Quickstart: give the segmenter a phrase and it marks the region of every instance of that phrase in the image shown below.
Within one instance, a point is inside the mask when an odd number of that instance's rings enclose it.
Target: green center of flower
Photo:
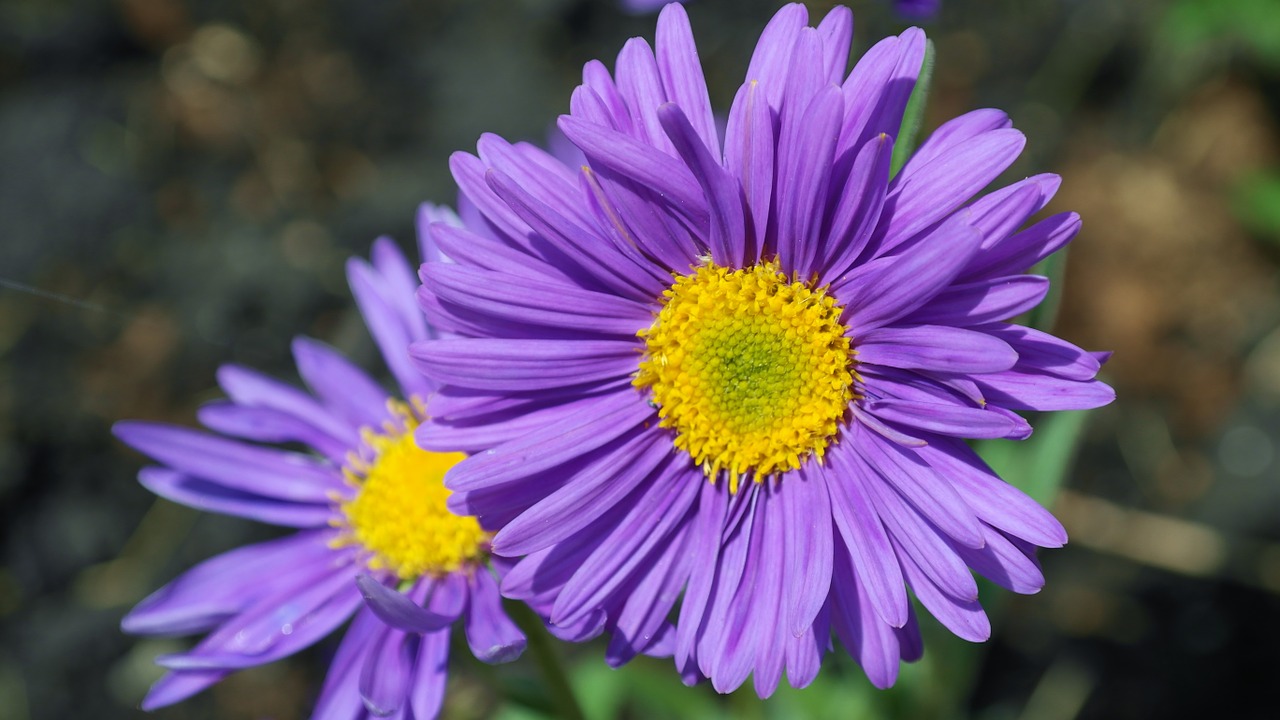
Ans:
[[[650,391],[659,409],[660,425],[676,430],[675,445],[693,457],[713,481],[722,470],[729,474],[731,491],[736,491],[740,475],[753,474],[758,482],[768,475],[794,469],[810,454],[821,458],[854,396],[853,354],[845,328],[839,321],[841,309],[825,289],[787,280],[775,260],[736,270],[709,264],[698,267],[692,275],[678,276],[664,294],[664,304],[652,326],[638,333],[647,346],[633,385]]]
[[[392,571],[402,580],[413,580],[424,575],[436,576],[455,571],[465,564],[482,560],[489,538],[474,517],[454,515],[445,504],[451,492],[443,484],[444,475],[452,466],[466,457],[463,453],[440,453],[423,450],[414,442],[413,431],[419,422],[406,404],[390,401],[400,424],[388,422],[381,433],[366,427],[362,432],[362,440],[374,452],[374,459],[368,463],[352,457],[346,472],[347,480],[359,489],[354,498],[339,505],[344,517],[337,523],[347,530],[337,543],[344,545],[356,544],[369,552],[368,564],[371,569]]]

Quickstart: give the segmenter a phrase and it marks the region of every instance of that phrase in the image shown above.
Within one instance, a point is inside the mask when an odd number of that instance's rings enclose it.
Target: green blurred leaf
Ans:
[[[1280,5],[1275,0],[1178,0],[1169,7],[1159,33],[1162,39],[1179,50],[1195,52],[1207,44],[1223,43],[1243,45],[1258,56],[1259,61],[1280,67]]]
[[[1251,175],[1238,184],[1233,192],[1232,202],[1235,213],[1239,220],[1257,234],[1274,244],[1280,244],[1280,168]]]
[[[920,73],[905,110],[902,123],[896,136],[891,163],[891,176],[896,175],[913,152],[918,142],[919,132],[931,88],[935,57],[935,51],[933,43],[930,39],[926,44],[924,59]]]

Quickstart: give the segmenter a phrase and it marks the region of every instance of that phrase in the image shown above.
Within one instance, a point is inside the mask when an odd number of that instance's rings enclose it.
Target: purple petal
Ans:
[[[224,679],[231,672],[224,670],[204,670],[200,671],[176,671],[167,673],[151,687],[148,693],[141,703],[141,709],[148,712],[182,701]]]
[[[781,7],[762,31],[749,64],[745,79],[749,83],[759,83],[770,106],[780,108],[786,80],[790,72],[789,62],[792,58],[794,45],[801,31],[807,24],[808,16],[806,8],[797,2]]]
[[[918,430],[973,439],[982,438],[1004,438],[1017,433],[1020,427],[1012,418],[990,409],[966,407],[958,405],[888,398],[863,403],[862,409],[882,420]]]
[[[1011,591],[1023,594],[1033,594],[1039,592],[1045,581],[1038,564],[1016,547],[999,531],[986,526],[984,530],[984,547],[977,549],[968,548],[961,546],[953,546],[962,559],[974,570],[993,582]]]
[[[848,552],[857,576],[866,587],[871,608],[889,626],[901,626],[907,619],[908,601],[901,570],[878,512],[866,489],[866,483],[872,481],[865,465],[857,456],[852,442],[846,438],[841,444],[829,452],[830,468],[827,472],[829,492],[832,502],[833,519],[842,539],[841,546]]]
[[[467,639],[473,655],[484,663],[505,663],[519,658],[526,645],[526,637],[503,611],[497,583],[487,571],[480,567],[468,579],[470,602],[465,626]]]
[[[302,532],[277,540],[241,547],[200,563],[143,600],[122,619],[121,626],[125,632],[136,634],[178,635],[206,631],[253,603],[255,599],[271,591],[276,582],[289,577],[289,571],[319,563],[336,552],[327,545],[332,538],[331,532]]]
[[[306,455],[244,444],[176,426],[140,421],[122,421],[113,426],[113,432],[126,444],[173,468],[231,489],[283,501],[329,503],[331,492],[343,489],[343,482],[336,468]]]
[[[578,532],[618,502],[649,476],[672,452],[669,440],[658,433],[643,433],[632,441],[620,445],[617,450],[604,456],[558,490],[549,494],[499,531],[492,541],[493,552],[509,556],[524,555],[554,544]]]
[[[254,370],[234,365],[223,365],[218,369],[217,376],[219,384],[231,399],[241,405],[269,408],[280,411],[313,425],[347,447],[355,447],[359,442],[358,429],[334,415],[314,398],[295,387],[280,382]]]
[[[853,159],[851,168],[835,202],[834,216],[827,234],[829,245],[819,271],[820,277],[838,277],[845,273],[862,252],[878,223],[886,195],[894,141],[882,133],[865,143]]]
[[[422,371],[439,382],[489,390],[522,390],[564,387],[629,375],[635,371],[638,361],[637,342],[633,340],[602,340],[567,342],[562,340],[461,338],[417,344],[411,350],[411,355]]]
[[[738,180],[744,196],[750,226],[745,233],[740,254],[735,254],[739,264],[755,262],[761,253],[768,224],[773,189],[775,144],[772,121],[768,104],[757,82],[751,81],[740,88],[733,102],[728,119],[724,152],[726,169]]]
[[[1018,354],[1004,341],[981,332],[937,325],[922,325],[906,327],[882,327],[866,332],[857,341],[857,362],[908,369],[936,371],[946,373],[990,373],[1011,369],[1018,360]]]
[[[339,440],[320,430],[313,424],[281,410],[268,407],[242,405],[229,401],[216,401],[201,407],[198,411],[198,420],[211,430],[243,439],[269,443],[280,443],[295,442],[306,444],[327,457],[332,463],[343,464],[352,446]]]
[[[419,644],[415,667],[416,673],[409,690],[409,698],[414,720],[433,720],[438,716],[445,695],[447,679],[449,643],[449,632],[437,632],[424,635]]]
[[[719,161],[719,142],[707,88],[687,14],[682,6],[670,3],[658,16],[655,41],[657,65],[667,99],[681,108],[706,149]]]
[[[925,324],[969,326],[1006,320],[1034,308],[1044,299],[1049,289],[1049,278],[1031,275],[1013,275],[971,283],[953,285],[940,293],[931,301],[905,318],[904,322]]]
[[[939,157],[954,152],[967,141],[993,131],[1011,128],[1012,123],[1006,113],[997,109],[976,109],[968,112],[944,122],[928,136],[907,162],[917,168],[928,164]]]
[[[916,596],[920,601],[940,623],[959,637],[972,642],[984,642],[989,639],[991,630],[989,620],[977,599],[959,599],[946,592],[942,592],[917,564],[915,557],[908,553],[902,565],[908,582]]]
[[[824,217],[832,164],[844,101],[838,86],[828,85],[816,92],[806,110],[794,120],[796,127],[789,128],[784,114],[782,142],[779,147],[778,202],[778,254],[784,271],[803,277],[809,277],[815,268],[820,243],[819,234]],[[802,33],[797,49],[808,47],[814,55],[818,52],[815,30]]]
[[[697,639],[698,632],[706,618],[706,609],[710,597],[718,563],[727,508],[728,494],[721,488],[708,482],[703,484],[698,508],[693,517],[689,548],[693,557],[689,580],[685,589],[677,624],[677,635],[674,656],[677,665],[681,665],[688,659]]]
[[[984,542],[984,535],[980,524],[973,511],[951,487],[945,478],[941,477],[913,451],[885,441],[873,433],[855,428],[851,436],[857,439],[857,444],[867,463],[924,517],[958,544],[973,548],[981,548]]]
[[[291,344],[299,372],[312,392],[328,406],[354,426],[361,427],[379,427],[387,417],[386,404],[389,394],[371,380],[369,376],[332,348],[318,341],[299,336]]]
[[[985,277],[1001,276],[1021,273],[1068,244],[1080,230],[1081,219],[1075,212],[1067,212],[1047,218],[1014,235],[979,254],[975,255],[962,274],[963,280]]]
[[[456,617],[445,617],[427,610],[402,593],[387,586],[367,574],[361,573],[356,578],[356,583],[367,605],[373,613],[387,625],[403,632],[423,634],[448,627]]]
[[[676,150],[693,171],[704,192],[710,212],[710,246],[712,259],[718,264],[731,266],[742,259],[740,244],[744,233],[743,209],[738,191],[731,177],[700,141],[692,125],[678,106],[669,103],[659,108],[658,116]]]
[[[416,395],[426,398],[431,387],[409,361],[407,349],[411,342],[427,339],[425,319],[414,301],[415,291],[412,287],[402,299],[389,296],[393,288],[381,284],[387,282],[369,264],[358,258],[351,258],[346,265],[348,282],[366,325],[379,348],[386,364],[407,396]],[[401,302],[407,303],[418,320],[417,327],[407,324],[404,315],[396,306]]]
[[[304,503],[293,501],[281,501],[232,489],[166,468],[146,467],[139,472],[139,482],[150,491],[167,499],[199,510],[249,519],[283,527],[310,528],[327,526],[335,515],[332,503]]]
[[[591,291],[572,284],[555,282],[547,279],[530,280],[505,273],[460,265],[439,263],[425,267],[422,279],[426,288],[444,302],[455,303],[505,320],[573,330],[617,334],[634,337],[638,330],[652,323],[652,309],[634,301],[615,295]]]
[[[946,217],[990,183],[1017,158],[1025,144],[1025,138],[1021,132],[1011,128],[992,131],[967,140],[948,152],[942,154],[927,163],[905,166],[891,184],[886,206],[891,222],[881,245],[885,249],[891,249],[910,239]]]
[[[842,6],[834,6],[819,24],[817,30],[822,39],[822,43],[827,82],[839,84],[844,78],[848,63],[853,31],[853,14],[849,8]]]
[[[359,690],[360,672],[370,645],[386,627],[368,609],[361,609],[355,616],[330,663],[321,692],[312,713],[314,718],[360,718],[365,709]]]
[[[690,483],[687,474],[670,467],[685,461],[677,456],[668,467],[654,472],[646,487],[642,485],[633,499],[629,499],[627,512],[606,538],[600,539],[600,546],[574,573],[556,600],[551,616],[554,623],[570,622],[596,607],[645,563],[658,544],[682,522],[699,489],[696,483]]]
[[[818,473],[810,473],[803,469],[795,477],[785,480],[778,496],[781,506],[785,557],[784,574],[786,581],[783,601],[787,627],[793,637],[799,637],[810,627],[829,594],[832,569],[833,535],[831,502],[824,477]]]
[[[1036,371],[1023,371],[1020,367],[1006,371],[984,375],[977,380],[989,402],[1011,410],[1053,411],[1058,410],[1085,410],[1104,406],[1114,401],[1116,396],[1114,389],[1100,381],[1079,381],[1064,379]]]
[[[1010,534],[1043,547],[1060,547],[1066,543],[1067,535],[1061,524],[1047,511],[1020,490],[1002,480],[963,442],[946,438],[936,438],[925,448],[919,450],[920,455],[940,472],[951,479],[953,486],[966,502],[983,521]]]
[[[918,564],[931,581],[955,598],[966,600],[976,599],[978,595],[977,585],[968,568],[947,544],[939,531],[904,501],[884,482],[870,481],[866,485],[887,530],[905,574],[907,560]]]
[[[869,607],[872,603],[861,582],[848,553],[838,550],[835,560],[835,601],[832,605],[832,624],[841,642],[862,668],[868,679],[875,687],[883,689],[892,686],[897,678],[899,666],[899,648],[896,633]]]
[[[374,716],[385,717],[397,713],[405,704],[413,676],[413,648],[405,633],[387,625],[377,633],[365,653],[360,673],[359,693],[368,712]]]
[[[1034,370],[1071,380],[1085,381],[1093,379],[1100,370],[1102,361],[1092,353],[1087,352],[1070,343],[1043,332],[1019,325],[999,324],[990,324],[979,329],[1009,343],[1019,353],[1019,369]]]
[[[923,305],[948,286],[978,248],[982,238],[979,232],[968,225],[963,213],[957,215],[903,254],[890,257],[882,257],[857,267],[832,283],[832,292],[845,306],[845,316],[842,320],[855,336],[872,329],[889,324]]]
[[[456,492],[515,481],[582,455],[615,439],[653,415],[654,411],[634,391],[628,390],[593,399],[580,405],[580,414],[527,433],[524,437],[472,456],[454,466],[446,476],[446,485]]]

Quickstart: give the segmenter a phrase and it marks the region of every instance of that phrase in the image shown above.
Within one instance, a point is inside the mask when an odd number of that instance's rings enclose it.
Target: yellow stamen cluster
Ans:
[[[853,350],[839,319],[842,311],[825,289],[787,279],[775,260],[736,270],[705,263],[690,275],[678,276],[664,294],[664,305],[652,326],[639,333],[647,347],[633,386],[649,390],[659,409],[660,425],[676,430],[675,445],[689,454],[714,481],[722,470],[729,475],[731,492],[736,490],[740,475],[753,474],[758,482],[768,475],[797,468],[808,455],[822,456],[854,396]]]
[[[357,545],[369,553],[367,561],[370,569],[393,571],[402,580],[413,580],[428,574],[437,576],[457,570],[463,565],[483,558],[489,538],[474,517],[454,515],[445,505],[450,492],[443,484],[445,472],[466,456],[462,453],[440,453],[423,450],[414,442],[413,431],[418,424],[418,416],[404,402],[388,401],[397,422],[388,421],[379,432],[367,427],[362,432],[362,439],[372,453],[372,460],[366,461],[353,454],[348,460],[346,479],[359,490],[353,499],[339,504],[344,518],[334,523],[346,529],[336,544]]]

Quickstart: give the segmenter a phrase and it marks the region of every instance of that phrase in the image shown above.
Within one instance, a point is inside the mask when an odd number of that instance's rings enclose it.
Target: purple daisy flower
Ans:
[[[298,369],[311,394],[239,366],[222,366],[217,379],[229,398],[200,408],[201,423],[229,438],[170,425],[133,421],[117,423],[115,433],[125,442],[163,464],[140,471],[140,482],[158,495],[192,507],[299,529],[289,537],[237,549],[202,563],[145,599],[122,620],[127,633],[168,635],[208,633],[191,651],[158,658],[171,671],[155,684],[141,705],[149,710],[177,702],[216,683],[231,672],[286,657],[323,638],[354,616],[329,670],[313,716],[327,718],[435,718],[440,709],[446,680],[450,627],[462,621],[473,654],[484,662],[505,662],[521,654],[526,638],[502,611],[497,582],[487,568],[489,536],[474,519],[447,511],[444,472],[465,456],[458,452],[421,450],[414,442],[415,428],[430,436],[422,405],[435,386],[414,370],[405,351],[410,343],[437,336],[414,304],[414,274],[393,242],[383,237],[374,244],[371,264],[354,257],[347,263],[348,279],[361,312],[403,394],[397,400],[332,348],[302,337],[293,344]],[[419,222],[449,221],[452,213],[424,205]],[[301,443],[315,454],[294,452],[257,443]]]
[[[894,6],[898,13],[906,17],[921,19],[927,19],[935,17],[940,10],[941,0],[894,0]]]
[[[720,138],[685,11],[670,5],[659,16],[655,46],[634,38],[622,48],[614,74],[592,60],[559,126],[586,159],[570,167],[535,148],[484,135],[475,155],[452,157],[465,227],[435,224],[428,230],[453,262],[424,264],[419,301],[433,323],[462,337],[416,344],[410,352],[421,371],[443,385],[429,403],[436,426],[419,444],[474,453],[449,471],[450,507],[495,530],[494,553],[521,558],[503,579],[503,594],[547,608],[562,637],[579,640],[609,630],[608,661],[618,665],[642,651],[671,652],[687,682],[706,676],[720,692],[736,689],[752,672],[760,696],[772,694],[785,667],[791,686],[813,680],[833,633],[879,687],[894,683],[900,660],[918,659],[923,647],[907,591],[957,636],[980,642],[990,634],[971,569],[1016,592],[1035,593],[1043,584],[1034,549],[1065,544],[1066,533],[1052,515],[994,474],[964,442],[967,438],[1026,438],[1032,427],[1015,411],[1093,408],[1112,401],[1113,391],[1095,379],[1100,358],[1053,336],[1008,322],[1044,299],[1049,280],[1024,271],[1073,239],[1081,222],[1071,212],[1021,228],[1055,194],[1058,177],[1038,175],[975,199],[1019,155],[1025,139],[999,110],[978,110],[946,123],[891,177],[893,142],[925,54],[925,35],[915,28],[874,45],[845,76],[852,30],[851,11],[838,6],[812,29],[804,5],[783,7],[765,28]]]

